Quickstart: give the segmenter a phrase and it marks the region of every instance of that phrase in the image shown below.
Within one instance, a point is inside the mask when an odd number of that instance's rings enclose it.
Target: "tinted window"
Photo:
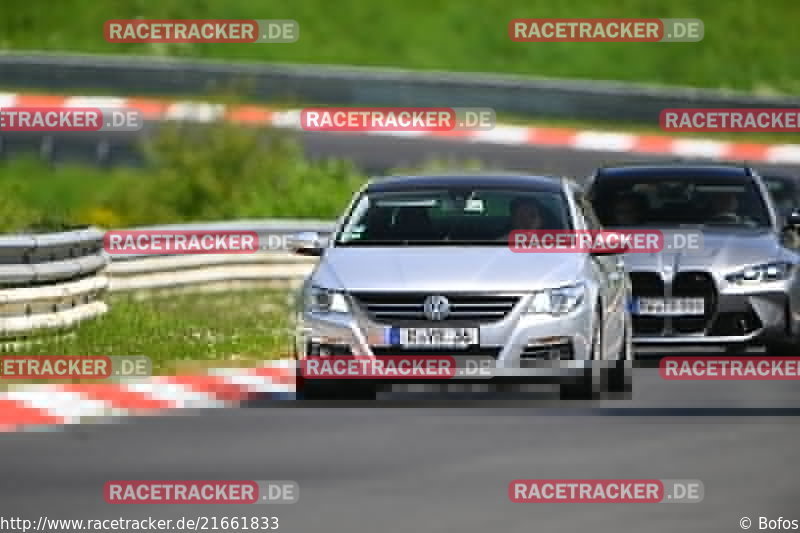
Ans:
[[[365,193],[355,204],[335,242],[340,245],[399,244],[437,244],[441,245],[488,244],[507,245],[509,232],[516,229],[568,229],[572,227],[564,197],[561,193],[547,192],[484,190],[463,190],[459,189],[394,193]]]
[[[604,226],[613,227],[705,225],[752,227],[765,227],[770,225],[769,212],[753,180],[714,178],[619,178],[599,177],[592,188],[591,197],[595,210]]]

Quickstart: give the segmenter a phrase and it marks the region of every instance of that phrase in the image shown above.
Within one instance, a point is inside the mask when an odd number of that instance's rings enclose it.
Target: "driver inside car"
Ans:
[[[523,198],[512,201],[510,207],[511,217],[510,230],[531,230],[542,229],[544,218],[541,208],[536,200]]]
[[[500,239],[505,240],[510,239],[512,231],[525,230],[536,230],[543,229],[544,223],[544,216],[542,208],[537,201],[531,198],[517,198],[510,203],[510,216],[504,232]]]

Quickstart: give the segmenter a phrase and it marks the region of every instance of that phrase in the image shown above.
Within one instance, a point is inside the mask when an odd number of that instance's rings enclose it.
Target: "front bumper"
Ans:
[[[326,350],[332,355],[350,355],[373,358],[385,356],[422,355],[475,356],[491,360],[491,379],[506,381],[550,381],[583,375],[591,366],[591,335],[594,317],[591,307],[584,303],[571,313],[560,316],[535,315],[522,313],[528,302],[524,296],[513,310],[500,320],[489,323],[469,325],[479,329],[479,345],[466,350],[407,350],[390,343],[390,325],[375,321],[355,305],[351,305],[352,313],[345,314],[335,313],[316,314],[307,312],[303,314],[298,349],[300,358],[320,356],[320,349]],[[457,324],[440,321],[403,324],[410,327],[451,327]],[[309,347],[314,353],[309,354]]]
[[[688,321],[681,323],[674,319],[648,319],[649,323],[634,315],[633,343],[638,346],[647,345],[696,345],[701,346],[720,345],[755,344],[773,341],[785,340],[794,336],[792,325],[796,320],[791,318],[791,308],[788,290],[777,289],[765,290],[757,288],[730,287],[716,295],[716,300],[713,311],[700,322],[695,325]]]

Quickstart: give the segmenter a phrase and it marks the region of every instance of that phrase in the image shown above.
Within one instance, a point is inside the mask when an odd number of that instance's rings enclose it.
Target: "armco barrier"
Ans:
[[[0,339],[14,341],[65,330],[81,321],[101,315],[109,309],[103,297],[107,292],[152,294],[164,291],[196,291],[258,287],[297,287],[310,272],[316,262],[315,258],[294,255],[283,249],[269,249],[252,254],[142,255],[111,255],[103,250],[103,231],[94,227],[83,230],[39,235],[7,235],[0,239]],[[333,222],[308,220],[244,220],[240,221],[155,226],[137,229],[157,230],[254,231],[264,240],[304,231],[316,231],[323,235],[330,234]]]
[[[208,254],[173,256],[141,257],[127,261],[113,261],[108,270],[111,279],[110,290],[115,293],[137,292],[147,293],[182,290],[186,291],[219,290],[260,287],[288,288],[295,287],[308,275],[316,262],[315,258],[302,257],[286,253],[264,252],[265,253],[224,255]]]
[[[81,230],[39,235],[12,235],[0,237],[0,339],[13,339],[63,330],[81,321],[103,314],[108,308],[101,298],[110,285],[104,271],[110,259],[102,248],[102,231],[95,227]]]
[[[248,220],[151,226],[135,228],[139,230],[200,231],[251,231],[258,234],[260,243],[265,249],[259,253],[247,254],[139,255],[125,254],[112,254],[112,261],[108,271],[110,279],[110,291],[116,293],[136,293],[140,295],[156,294],[162,292],[220,290],[259,287],[273,287],[277,288],[296,287],[310,272],[316,262],[315,258],[294,255],[280,247],[283,237],[303,231],[315,231],[323,235],[330,233],[333,225],[331,221],[275,219],[271,220]]]
[[[267,101],[294,101],[333,105],[491,107],[497,111],[520,115],[572,119],[630,121],[657,124],[661,109],[679,107],[798,107],[800,101],[795,97],[760,97],[745,93],[689,88],[657,88],[610,82],[543,79],[492,75],[331,66],[216,62],[168,58],[80,54],[60,55],[31,52],[4,52],[0,57],[0,78],[6,88],[40,88],[59,91],[68,91],[93,89],[116,94],[205,95],[215,91],[237,89],[248,96]]]

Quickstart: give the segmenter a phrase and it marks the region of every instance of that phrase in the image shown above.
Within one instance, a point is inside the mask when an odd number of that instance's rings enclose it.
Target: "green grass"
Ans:
[[[551,77],[621,80],[666,85],[730,88],[765,93],[800,93],[800,64],[797,60],[800,36],[796,28],[800,5],[796,0],[740,0],[735,2],[680,0],[658,3],[647,0],[618,0],[610,3],[591,0],[406,0],[398,2],[299,0],[284,2],[273,0],[230,0],[223,2],[208,0],[121,0],[113,3],[85,0],[64,0],[57,2],[5,0],[0,33],[0,49],[37,49],[261,61],[389,66],[423,69],[494,72]],[[701,18],[705,24],[705,38],[700,43],[515,43],[508,38],[507,27],[511,18],[544,18],[549,17],[650,17]],[[139,18],[160,19],[247,18],[294,19],[300,23],[300,40],[293,44],[109,44],[102,38],[105,20]]]
[[[195,125],[167,127],[141,148],[148,164],[143,168],[118,167],[107,169],[76,165],[50,165],[34,157],[0,160],[0,232],[31,231],[57,231],[61,225],[93,225],[108,229],[144,225],[254,218],[300,218],[333,219],[339,216],[353,194],[370,178],[344,159],[308,160],[293,135],[284,131],[244,128],[228,124],[219,124],[201,129]],[[433,159],[414,169],[403,169],[398,171],[419,172],[481,168],[478,161],[454,162]]]
[[[21,355],[143,355],[151,358],[154,374],[169,374],[196,365],[205,365],[219,367],[244,366],[259,361],[284,357],[291,353],[290,316],[287,293],[283,291],[254,290],[225,293],[188,294],[138,301],[128,296],[113,296],[106,300],[111,303],[109,312],[97,319],[84,322],[70,335],[47,339],[42,342],[25,346],[12,353]]]
[[[141,148],[147,159],[146,168],[121,168],[105,169],[72,165],[50,166],[36,158],[16,158],[0,162],[0,231],[10,232],[24,230],[32,225],[52,227],[60,223],[79,225],[91,224],[106,228],[242,218],[336,218],[352,194],[367,178],[344,160],[308,161],[291,134],[219,124],[208,128],[174,126],[165,130]]]

